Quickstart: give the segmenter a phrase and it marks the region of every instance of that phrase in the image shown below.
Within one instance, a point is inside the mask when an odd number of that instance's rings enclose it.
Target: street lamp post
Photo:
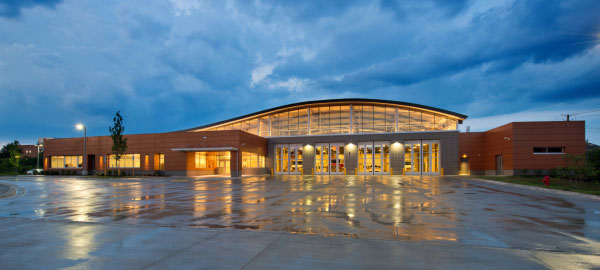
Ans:
[[[43,147],[43,144],[40,144],[38,141],[37,148],[37,164],[36,168],[39,169],[39,164],[40,152],[40,148]]]
[[[82,124],[77,124],[76,127],[79,130],[83,130],[84,132],[84,147],[83,164],[83,168],[82,175],[84,175],[84,176],[88,174],[86,161],[87,161],[86,142],[86,126],[85,126]]]

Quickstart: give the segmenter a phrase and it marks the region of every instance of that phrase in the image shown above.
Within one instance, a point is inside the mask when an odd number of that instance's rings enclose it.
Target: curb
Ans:
[[[555,189],[539,187],[524,185],[504,182],[492,180],[476,178],[463,178],[459,177],[454,179],[471,180],[483,182],[497,185],[501,185],[514,187],[532,190],[537,191],[541,191],[559,194],[564,195],[568,195],[586,198],[596,200],[600,200],[600,196],[569,191]]]
[[[16,186],[10,184],[0,183],[0,185],[6,186],[10,189],[4,193],[2,194],[0,194],[0,199],[2,198],[6,198],[11,197],[15,195],[17,190],[16,187]]]

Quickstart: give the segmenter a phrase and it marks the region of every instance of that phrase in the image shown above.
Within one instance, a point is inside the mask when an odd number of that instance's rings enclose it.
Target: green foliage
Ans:
[[[123,137],[123,133],[125,129],[123,125],[123,119],[121,115],[119,110],[113,119],[113,126],[108,128],[110,133],[111,133],[111,137],[113,141],[112,152],[115,157],[117,168],[119,168],[119,164],[121,157],[127,149],[127,139]]]
[[[598,149],[588,150],[586,156],[588,164],[594,168],[596,170],[600,170],[600,149]]]
[[[560,178],[573,180],[577,182],[578,181],[585,181],[598,180],[598,170],[593,167],[591,163],[586,159],[586,155],[578,155],[566,154],[564,158],[565,160],[565,167],[559,168],[558,171],[558,175]]]
[[[12,149],[8,152],[10,152],[9,162],[13,168],[15,173],[18,173],[19,165],[21,157],[21,155],[20,151],[17,150],[19,149]]]
[[[11,157],[10,151],[16,150],[17,151],[21,154],[22,154],[22,150],[19,147],[20,144],[18,140],[16,140],[11,143],[9,143],[3,146],[0,150],[0,159],[7,159]]]

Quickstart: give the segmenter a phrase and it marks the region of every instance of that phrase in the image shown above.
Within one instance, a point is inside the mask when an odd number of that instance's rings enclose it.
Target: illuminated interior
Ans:
[[[51,168],[82,168],[83,166],[83,157],[81,156],[52,156],[51,159]]]
[[[299,174],[303,173],[303,148],[301,144],[281,144],[276,146],[275,151],[275,173],[280,173]]]
[[[294,106],[272,111],[193,130],[198,131],[241,130],[264,137],[297,136],[332,134],[359,134],[405,132],[432,131],[457,130],[457,125],[462,118],[433,110],[429,110],[403,105],[362,102],[337,102],[329,103],[325,102],[320,104]]]
[[[404,163],[405,161],[404,169],[406,174],[438,174],[440,171],[440,143],[436,140],[426,140],[420,141],[409,141],[405,142]]]
[[[122,154],[117,167],[117,162],[115,156],[116,155],[109,155],[109,168],[140,168],[140,154],[124,154],[123,156]]]

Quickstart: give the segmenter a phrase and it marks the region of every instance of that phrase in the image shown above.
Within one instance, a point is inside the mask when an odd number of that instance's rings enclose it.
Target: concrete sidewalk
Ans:
[[[599,265],[588,264],[600,260],[598,256],[516,249],[404,241],[334,238],[273,232],[179,228],[148,226],[111,225],[47,220],[33,220],[22,218],[0,218],[0,259],[3,269],[56,269],[60,268],[79,269],[343,269],[505,269],[592,268]]]

